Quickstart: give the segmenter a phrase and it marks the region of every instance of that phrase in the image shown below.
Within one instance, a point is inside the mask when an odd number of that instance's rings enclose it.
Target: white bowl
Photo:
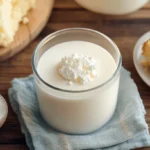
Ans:
[[[139,9],[145,5],[149,0],[75,0],[78,4],[87,9],[95,12],[107,14],[114,15],[121,15],[130,13],[135,11]]]
[[[0,113],[0,127],[2,127],[2,126],[6,120],[8,112],[8,107],[6,102],[4,98],[0,95],[0,110],[1,108]]]
[[[135,67],[138,73],[144,82],[149,86],[150,86],[150,73],[149,73],[146,71],[144,69],[141,65],[141,61],[145,58],[142,56],[142,47],[143,43],[149,39],[150,39],[150,31],[148,32],[142,36],[140,38],[137,42],[134,48],[133,55],[133,59]]]

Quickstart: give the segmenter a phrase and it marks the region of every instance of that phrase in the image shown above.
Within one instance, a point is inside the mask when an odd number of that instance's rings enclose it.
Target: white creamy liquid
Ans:
[[[106,85],[98,89],[86,92],[78,93],[63,92],[58,90],[55,90],[46,86],[40,82],[36,82],[37,84],[37,91],[40,109],[43,116],[46,121],[53,127],[61,131],[68,133],[82,134],[87,133],[94,131],[104,125],[112,116],[116,107],[118,90],[119,82],[119,74],[115,79]],[[76,91],[90,89],[102,84],[111,78],[116,69],[116,64],[114,60],[110,54],[106,50],[99,46],[95,44],[89,42],[79,41],[71,41],[62,43],[56,45],[47,50],[41,57],[38,63],[37,70],[42,79],[48,83],[58,88],[68,90],[72,90]],[[93,57],[96,61],[96,67],[98,75],[94,80],[86,84],[73,83],[72,85],[69,85],[67,80],[66,80],[60,75],[57,67],[63,57],[71,55],[75,53],[81,53]]]
[[[71,42],[66,42],[55,45],[43,54],[39,61],[37,69],[39,74],[44,81],[54,86],[62,89],[73,90],[83,90],[92,88],[102,84],[105,82],[112,76],[116,69],[116,64],[113,58],[112,57],[106,50],[99,46],[95,44],[89,42],[79,41],[69,41]],[[76,53],[82,53],[83,55],[87,55],[93,57],[96,61],[96,69],[98,73],[98,77],[94,79],[94,80],[87,84],[83,85],[75,83],[71,86],[67,85],[68,81],[61,77],[58,70],[58,66],[62,58],[66,56],[69,56]]]

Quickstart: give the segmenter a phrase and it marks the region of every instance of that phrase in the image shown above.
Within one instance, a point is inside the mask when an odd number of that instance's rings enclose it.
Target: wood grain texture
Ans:
[[[9,144],[11,145],[2,145],[0,146],[0,150],[30,150],[28,148],[22,145],[16,144],[18,145],[13,145]]]
[[[133,52],[133,48],[137,40],[141,35],[150,30],[150,20],[148,17],[150,9],[150,4],[147,5],[142,9],[128,16],[124,16],[122,19],[120,16],[116,17],[103,15],[94,13],[87,11],[79,6],[72,0],[55,0],[54,11],[52,12],[52,16],[49,20],[46,26],[39,36],[34,40],[21,52],[7,61],[0,63],[0,92],[6,99],[8,103],[9,107],[9,111],[7,120],[4,126],[0,130],[0,150],[28,150],[25,140],[24,135],[23,136],[20,129],[20,125],[16,116],[13,112],[10,105],[8,98],[8,89],[11,85],[10,84],[11,80],[16,77],[23,77],[27,76],[32,73],[31,64],[31,56],[36,45],[47,35],[57,30],[65,28],[76,27],[85,27],[95,29],[107,35],[114,40],[120,49],[123,59],[123,66],[131,72],[131,75],[138,87],[138,89],[143,100],[144,105],[147,111],[146,120],[150,128],[150,89],[141,79],[137,73],[133,64],[132,54]],[[142,148],[138,150],[150,150],[150,148]]]
[[[36,8],[31,10],[28,14],[27,16],[29,19],[29,23],[27,24],[22,24],[21,22],[19,29],[16,34],[14,40],[8,47],[4,48],[1,47],[0,50],[0,61],[3,61],[13,56],[17,53],[21,51],[25,47],[39,34],[44,27],[47,22],[48,19],[51,13],[53,6],[54,0],[37,0],[36,7]]]

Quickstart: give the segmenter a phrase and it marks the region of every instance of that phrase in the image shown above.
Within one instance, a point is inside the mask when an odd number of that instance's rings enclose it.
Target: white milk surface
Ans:
[[[116,64],[114,60],[110,54],[103,48],[95,44],[89,42],[81,41],[69,41],[71,42],[66,42],[55,45],[43,54],[39,61],[37,69],[39,74],[44,81],[54,86],[62,89],[71,90],[83,90],[92,88],[97,86],[100,85],[108,80],[116,70]],[[79,53],[93,57],[96,61],[96,69],[98,73],[98,78],[97,76],[94,80],[87,84],[83,85],[78,83],[74,83],[73,85],[67,85],[68,81],[61,77],[58,70],[58,65],[63,57],[68,56],[69,56],[76,53]]]

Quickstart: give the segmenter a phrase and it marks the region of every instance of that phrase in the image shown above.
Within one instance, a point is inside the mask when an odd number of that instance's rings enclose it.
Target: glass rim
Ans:
[[[118,47],[109,37],[102,33],[98,31],[92,29],[86,28],[67,28],[65,29],[59,30],[52,33],[48,35],[36,46],[32,55],[32,68],[33,72],[36,76],[44,85],[48,86],[48,87],[61,92],[74,93],[80,93],[92,91],[102,87],[106,85],[112,81],[116,76],[120,70],[122,65],[122,57],[120,53],[120,51]],[[62,33],[66,31],[71,31],[74,30],[88,31],[98,34],[102,36],[111,43],[114,48],[118,51],[119,55],[119,63],[118,61],[117,67],[115,71],[109,79],[103,83],[99,85],[92,88],[87,89],[83,90],[68,90],[60,88],[57,87],[50,84],[46,82],[42,79],[37,71],[35,63],[35,57],[38,50],[43,44],[44,43],[50,38],[53,36],[58,36]]]

